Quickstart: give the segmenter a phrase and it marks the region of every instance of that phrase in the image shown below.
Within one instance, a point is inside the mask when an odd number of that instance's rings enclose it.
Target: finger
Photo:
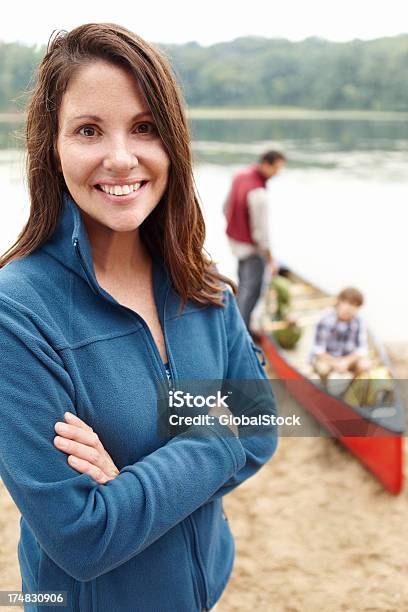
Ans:
[[[81,473],[88,474],[96,483],[103,484],[110,480],[99,468],[93,465],[86,460],[80,459],[74,456],[70,455],[68,458],[68,463],[77,471]]]
[[[65,421],[70,424],[75,425],[86,430],[93,431],[93,429],[77,416],[72,413],[67,411],[64,414]]]
[[[85,460],[102,469],[102,466],[103,459],[100,454],[95,448],[70,440],[64,438],[57,435],[54,439],[54,443],[57,448],[66,454],[73,455],[78,458]]]
[[[97,435],[95,432],[83,429],[76,426],[67,424],[65,423],[57,422],[54,427],[57,434],[65,438],[77,441],[78,442],[95,448],[99,448],[101,444]]]

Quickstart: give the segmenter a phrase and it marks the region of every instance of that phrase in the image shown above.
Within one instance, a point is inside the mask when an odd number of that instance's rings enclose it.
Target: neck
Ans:
[[[134,278],[135,274],[139,274],[149,268],[151,261],[149,253],[140,236],[139,228],[133,231],[125,232],[119,232],[102,225],[87,216],[84,220],[91,246],[95,272],[97,276],[106,278],[110,277],[114,277],[118,279]]]
[[[257,164],[255,167],[259,175],[266,181],[268,177],[266,176],[264,172],[261,164]]]

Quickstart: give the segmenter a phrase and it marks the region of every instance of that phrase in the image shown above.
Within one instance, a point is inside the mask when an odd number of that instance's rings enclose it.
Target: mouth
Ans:
[[[96,184],[95,188],[104,193],[108,195],[119,197],[124,197],[137,192],[145,186],[148,181],[146,180],[142,180],[140,181],[136,181],[131,184],[113,184]]]

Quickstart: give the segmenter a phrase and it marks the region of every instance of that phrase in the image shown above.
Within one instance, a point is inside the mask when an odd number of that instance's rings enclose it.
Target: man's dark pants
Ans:
[[[250,316],[260,296],[261,292],[265,267],[265,261],[263,257],[254,254],[238,261],[238,284],[237,303],[244,321],[249,330]]]

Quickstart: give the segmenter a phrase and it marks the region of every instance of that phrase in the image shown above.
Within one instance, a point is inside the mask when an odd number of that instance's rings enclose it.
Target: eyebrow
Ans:
[[[103,119],[98,116],[90,114],[83,114],[85,115],[80,115],[73,118],[68,121],[69,124],[72,123],[82,120],[90,120],[99,123],[103,123]],[[143,117],[152,117],[152,115],[150,111],[144,111],[137,114],[131,119],[131,123],[135,122],[137,120],[142,118]]]

